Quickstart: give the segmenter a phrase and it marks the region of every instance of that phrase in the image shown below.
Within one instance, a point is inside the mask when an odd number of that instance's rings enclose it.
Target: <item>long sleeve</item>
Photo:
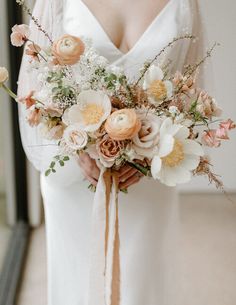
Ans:
[[[56,142],[45,140],[43,137],[39,127],[30,127],[26,120],[27,113],[24,105],[19,105],[19,116],[21,136],[24,149],[28,159],[34,166],[38,170],[43,173],[48,167],[54,156],[59,153],[59,148]],[[63,5],[62,0],[37,0],[33,12],[34,17],[38,19],[39,22],[53,40],[55,40],[63,34]],[[47,177],[47,181],[58,186],[66,187],[83,180],[83,176],[79,166],[75,158],[71,158],[64,168],[58,168],[56,173]],[[37,73],[33,72],[29,68],[30,64],[26,55],[23,55],[21,68],[18,83],[18,96],[24,96],[33,90],[37,90],[38,84],[37,77]],[[50,45],[50,41],[46,38],[44,34],[40,32],[32,21],[30,23],[31,35],[30,39],[40,46],[46,47]]]
[[[20,128],[23,146],[28,159],[32,162],[36,169],[43,171],[43,166],[42,161],[46,145],[51,146],[43,138],[38,127],[30,127],[26,121],[27,112],[24,105],[19,104],[19,114]],[[56,0],[56,6],[53,0],[37,0],[33,11],[33,15],[52,38],[57,36],[57,31],[59,35],[62,14],[62,5],[60,0]],[[27,56],[23,55],[18,84],[18,96],[22,97],[27,95],[31,90],[37,90],[38,83],[36,73],[29,69],[29,60]],[[35,24],[31,20],[30,25],[31,35],[30,39],[40,46],[48,46],[50,43],[43,33],[38,30]]]

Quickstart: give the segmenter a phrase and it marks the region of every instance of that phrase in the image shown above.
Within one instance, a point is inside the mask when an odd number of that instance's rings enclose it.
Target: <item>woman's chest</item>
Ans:
[[[118,0],[120,1],[112,0],[109,1],[105,0],[100,0],[96,1],[92,0],[83,0],[82,5],[86,6],[89,11],[97,20],[100,25],[114,45],[124,53],[126,53],[132,48],[149,26],[167,5],[172,0],[155,0],[157,1],[149,0]]]
[[[137,72],[140,67],[140,64],[153,57],[167,44],[175,37],[177,37],[186,33],[191,33],[192,22],[188,4],[190,0],[170,0],[158,14],[154,16],[154,17],[138,35],[129,47],[129,51],[125,52],[119,48],[119,47],[112,39],[97,16],[84,2],[76,0],[64,0],[63,15],[63,31],[71,35],[87,37],[91,39],[95,48],[112,63],[114,63],[127,69],[132,66],[134,71],[131,72],[131,76]],[[182,52],[182,56],[184,57],[184,50],[179,47],[174,53],[177,54]],[[137,27],[139,23],[138,18],[136,18]],[[131,11],[129,15],[136,16]]]

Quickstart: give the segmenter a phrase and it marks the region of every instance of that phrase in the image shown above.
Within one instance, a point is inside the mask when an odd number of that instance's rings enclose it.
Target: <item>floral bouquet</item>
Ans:
[[[0,84],[18,103],[24,103],[28,112],[27,121],[33,127],[40,125],[42,136],[50,140],[57,140],[61,150],[61,155],[56,155],[45,175],[55,173],[57,162],[62,166],[70,157],[86,152],[102,166],[113,170],[117,170],[126,163],[134,167],[143,174],[159,181],[169,186],[174,186],[178,183],[187,183],[193,175],[207,175],[219,188],[223,185],[211,171],[209,160],[204,155],[204,146],[217,147],[221,145],[222,140],[229,140],[228,131],[236,127],[231,119],[223,121],[219,118],[222,112],[212,97],[202,89],[196,86],[196,81],[198,68],[211,54],[213,47],[200,62],[186,66],[182,73],[178,71],[173,75],[169,75],[167,66],[161,68],[157,63],[158,58],[167,48],[172,47],[175,42],[182,39],[194,39],[189,35],[176,38],[150,62],[145,62],[141,70],[139,79],[131,83],[120,68],[109,65],[108,61],[95,50],[88,39],[65,35],[54,42],[50,40],[51,47],[45,49],[29,39],[30,31],[27,25],[17,25],[12,28],[11,41],[14,46],[20,46],[27,43],[25,51],[32,65],[31,69],[36,71],[40,84],[40,88],[37,92],[32,91],[25,97],[16,97],[5,84],[8,74],[4,67],[0,69]],[[215,123],[219,124],[215,129],[211,126]]]
[[[23,103],[28,111],[27,120],[31,126],[41,128],[42,136],[50,140],[57,141],[60,148],[61,154],[54,157],[45,174],[55,173],[57,164],[63,167],[70,157],[76,156],[84,152],[88,153],[101,166],[106,190],[105,202],[114,201],[110,196],[110,191],[115,185],[115,206],[113,218],[114,222],[112,226],[108,219],[108,204],[106,204],[106,215],[105,244],[109,244],[109,235],[113,236],[113,252],[117,254],[118,223],[117,200],[118,186],[116,172],[124,165],[128,163],[146,176],[151,177],[168,186],[175,186],[179,183],[186,183],[195,175],[205,175],[219,188],[223,188],[223,184],[212,171],[210,162],[204,151],[205,147],[219,147],[222,141],[229,139],[228,132],[236,127],[235,123],[231,119],[225,120],[220,119],[222,111],[217,105],[214,98],[196,84],[199,68],[212,53],[214,45],[199,62],[185,66],[184,71],[177,71],[173,75],[169,73],[169,64],[163,67],[158,66],[158,59],[165,50],[172,47],[176,41],[184,39],[195,39],[191,35],[175,38],[151,60],[144,63],[137,81],[131,82],[120,68],[110,65],[106,58],[100,55],[87,38],[64,35],[54,42],[33,16],[33,21],[49,40],[50,47],[45,48],[30,40],[30,28],[26,25],[17,25],[12,28],[11,41],[13,45],[19,47],[26,44],[25,52],[28,56],[31,63],[31,69],[37,73],[40,86],[38,91],[32,91],[25,97],[18,97],[7,87],[8,71],[4,68],[0,68],[0,86],[4,89],[19,103]],[[119,264],[114,255],[111,263],[114,268],[115,264]],[[117,271],[115,282],[119,283]]]

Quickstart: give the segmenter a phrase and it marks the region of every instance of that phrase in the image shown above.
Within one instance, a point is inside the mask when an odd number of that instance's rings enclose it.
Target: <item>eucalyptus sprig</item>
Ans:
[[[70,160],[69,156],[55,155],[57,156],[54,156],[53,160],[50,164],[48,169],[45,172],[45,176],[49,176],[52,173],[56,173],[56,169],[55,169],[57,164],[62,167],[66,166],[65,165],[65,161],[66,162]]]

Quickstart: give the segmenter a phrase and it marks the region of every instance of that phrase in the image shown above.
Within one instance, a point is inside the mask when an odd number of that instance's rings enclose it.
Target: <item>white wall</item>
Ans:
[[[228,118],[230,117],[236,121],[236,38],[236,0],[199,0],[208,34],[209,45],[210,47],[215,40],[221,44],[217,49],[212,58],[213,68],[213,84],[214,83],[212,95],[215,96],[218,102],[225,110],[224,116]],[[211,149],[209,153],[213,156],[212,160],[215,165],[215,172],[221,175],[225,185],[225,187],[232,191],[236,191],[236,129],[231,134],[231,141],[223,144],[221,148],[217,149]],[[210,191],[214,190],[214,186],[209,188],[204,178],[198,178],[193,180],[191,184],[181,187],[181,190],[188,191]],[[209,75],[209,81],[212,77],[212,75]]]

